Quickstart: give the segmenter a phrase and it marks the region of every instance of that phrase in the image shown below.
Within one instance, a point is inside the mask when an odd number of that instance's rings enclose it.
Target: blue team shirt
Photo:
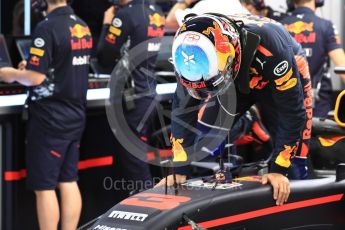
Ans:
[[[292,14],[284,18],[281,22],[298,43],[300,43],[305,51],[309,65],[312,82],[312,87],[315,89],[319,88],[319,92],[318,94],[319,100],[327,101],[328,105],[327,108],[322,108],[320,112],[318,111],[320,108],[316,108],[316,115],[325,116],[330,108],[331,101],[332,85],[329,73],[330,61],[328,53],[335,49],[342,48],[341,42],[334,25],[329,21],[319,17],[310,9],[305,7],[299,7],[292,12]],[[318,103],[316,100],[316,106]]]
[[[92,44],[92,39],[90,31],[86,23],[76,16],[70,6],[56,8],[41,22],[36,26],[32,39],[32,45],[30,49],[30,55],[27,61],[27,69],[41,73],[46,75],[46,79],[40,86],[30,87],[29,104],[30,119],[38,120],[37,129],[63,138],[74,139],[79,139],[84,126],[85,118],[86,96],[88,85],[89,61]]]

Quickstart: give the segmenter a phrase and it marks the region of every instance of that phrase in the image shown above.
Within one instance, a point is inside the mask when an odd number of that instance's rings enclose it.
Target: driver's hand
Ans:
[[[166,179],[168,183],[166,184],[169,186],[173,186],[174,184],[174,182],[173,175],[169,175],[167,178],[163,178],[156,186],[155,184],[155,187],[164,186],[166,182]],[[182,184],[186,182],[186,177],[187,176],[183,175],[176,174],[176,183],[178,184]]]
[[[283,205],[283,203],[287,202],[290,192],[290,184],[288,178],[281,174],[275,173],[270,173],[263,175],[261,180],[262,184],[266,184],[269,183],[272,185],[273,189],[273,197],[275,201],[276,199],[276,205]]]
[[[115,13],[116,9],[115,6],[112,6],[106,10],[104,14],[103,24],[111,24],[114,17],[115,17]]]

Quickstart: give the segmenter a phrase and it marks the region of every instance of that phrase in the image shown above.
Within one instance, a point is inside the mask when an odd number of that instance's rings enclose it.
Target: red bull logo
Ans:
[[[208,36],[212,33],[212,34],[214,38],[216,50],[218,58],[218,69],[223,72],[225,68],[228,61],[229,56],[233,59],[235,56],[235,49],[231,43],[230,44],[228,36],[224,35],[222,30],[218,24],[219,23],[213,22],[214,27],[209,27],[205,30],[202,33]]]
[[[75,25],[73,26],[75,27],[70,27],[70,29],[71,37],[78,38],[79,38],[79,39],[87,36],[91,36],[91,33],[88,27],[86,25],[85,27],[80,25],[81,24],[77,24]]]
[[[307,61],[303,56],[297,55],[295,56],[295,60],[297,64],[299,73],[302,75],[303,79],[311,80],[310,79],[310,77],[309,66]]]
[[[250,82],[250,88],[253,89],[256,87],[263,78],[264,77],[258,77],[256,76],[252,78]]]
[[[290,167],[291,163],[290,159],[295,151],[296,150],[296,146],[290,146],[284,145],[284,150],[280,152],[275,162],[276,163],[281,166],[286,168]]]
[[[296,34],[294,35],[294,39],[299,43],[315,43],[316,41],[316,36],[317,36],[315,32],[313,32],[308,35],[300,34]]]
[[[32,65],[37,66],[41,65],[40,64],[40,58],[36,56],[32,56],[30,59],[29,63]]]
[[[290,33],[299,34],[303,32],[313,32],[314,30],[313,28],[314,24],[313,22],[307,23],[300,21],[298,21],[292,24],[285,24],[284,26]]]
[[[72,27],[70,27],[71,38],[71,48],[72,50],[91,49],[92,47],[92,38],[86,39],[87,35],[91,37],[91,33],[88,27],[87,26],[83,26],[79,24],[77,24]]]
[[[165,17],[160,15],[161,14],[155,13],[153,15],[149,15],[149,22],[150,26],[148,28],[148,37],[160,37],[164,36],[164,28],[163,28],[165,24]]]
[[[161,27],[161,26],[165,25],[165,18],[157,13],[156,13],[152,15],[149,15],[150,26],[151,25],[153,25],[157,27]]]
[[[111,44],[115,44],[116,42],[116,38],[113,34],[109,33],[106,37],[105,40],[109,42]]]
[[[263,77],[259,76],[256,76],[252,77],[250,82],[249,85],[251,89],[256,89],[261,90],[270,82],[268,81],[263,81]]]
[[[187,88],[199,89],[206,88],[206,86],[205,82],[186,82],[182,79],[180,79],[180,83]]]
[[[174,154],[174,158],[173,161],[176,162],[183,162],[187,161],[187,154],[184,149],[182,145],[182,144],[184,141],[184,139],[179,139],[171,138],[173,154]]]

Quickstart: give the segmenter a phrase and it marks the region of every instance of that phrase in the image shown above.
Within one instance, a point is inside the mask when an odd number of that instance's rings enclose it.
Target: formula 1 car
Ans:
[[[177,229],[181,230],[194,229],[301,229],[345,229],[345,164],[338,166],[336,177],[330,177],[326,178],[291,182],[291,194],[288,202],[282,206],[276,206],[272,196],[271,186],[260,184],[260,178],[256,176],[239,178],[230,183],[220,184],[205,183],[200,179],[191,180],[175,189],[169,188],[166,194],[164,187],[155,188],[137,194],[122,201],[96,220],[80,229],[119,230],[134,230]]]
[[[245,176],[221,183],[200,178],[189,180],[184,184],[172,187],[158,187],[138,193],[122,201],[98,218],[79,228],[81,230],[150,230],[177,229],[181,230],[194,229],[198,230],[205,229],[225,229],[229,230],[250,229],[301,229],[306,230],[345,229],[345,154],[343,149],[337,154],[329,155],[319,152],[314,158],[324,161],[330,161],[338,163],[332,173],[321,173],[325,170],[318,170],[313,179],[298,181],[291,181],[291,192],[288,202],[281,206],[276,206],[272,196],[272,189],[270,185],[261,185],[259,176]],[[345,137],[345,90],[338,97],[334,114],[335,121],[314,119],[313,129],[314,137],[326,139],[331,142],[327,147],[337,146],[341,139],[333,137]],[[262,169],[262,165],[267,165],[267,161],[259,162],[250,165]],[[224,170],[224,163],[217,167],[211,164],[213,171]],[[194,166],[208,168],[207,164],[195,162]],[[334,151],[331,147],[330,152]]]
[[[150,230],[177,229],[181,230],[194,229],[198,230],[205,229],[225,229],[229,230],[248,229],[305,229],[309,230],[326,229],[345,229],[345,164],[339,164],[333,175],[319,173],[319,178],[300,181],[291,181],[291,193],[287,203],[281,206],[276,206],[272,196],[272,189],[270,185],[261,185],[260,176],[252,176],[240,177],[226,183],[211,182],[202,178],[193,179],[182,185],[168,188],[160,187],[141,192],[122,201],[100,217],[84,226],[80,230],[92,229],[107,230]],[[323,129],[328,129],[328,134],[334,134],[335,129],[344,135],[344,129],[337,130],[332,123]],[[208,168],[207,163],[201,163],[195,162],[194,166]],[[217,171],[224,168],[224,166],[215,167],[212,163],[213,170]],[[255,164],[260,168],[266,162],[259,162]],[[229,163],[224,165],[229,166]]]

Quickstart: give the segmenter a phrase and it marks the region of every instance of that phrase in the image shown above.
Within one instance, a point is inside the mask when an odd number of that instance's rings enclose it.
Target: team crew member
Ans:
[[[296,41],[302,45],[306,53],[310,69],[313,90],[314,102],[314,116],[317,117],[326,118],[328,113],[332,108],[332,84],[329,72],[330,62],[330,58],[336,66],[345,66],[345,56],[340,39],[334,25],[329,21],[318,17],[315,13],[316,7],[320,7],[324,4],[324,0],[295,0],[291,3],[295,3],[296,9],[292,11],[292,15],[281,21]],[[343,82],[345,82],[345,75],[341,75]]]
[[[274,20],[279,21],[283,19],[283,18],[287,16],[285,13],[273,10],[272,8],[266,5],[264,0],[240,0],[240,1],[244,7],[246,7],[249,12],[254,15],[260,16],[267,17]]]
[[[16,81],[31,88],[28,100],[29,108],[29,115],[27,135],[27,184],[29,188],[35,191],[38,216],[40,229],[57,229],[60,216],[61,216],[61,229],[76,229],[81,211],[81,196],[76,182],[78,178],[77,167],[79,156],[79,142],[84,128],[85,118],[86,96],[88,81],[89,59],[92,46],[91,34],[87,25],[75,15],[72,9],[67,5],[66,0],[48,0],[39,2],[37,6],[43,9],[46,5],[47,18],[38,24],[33,34],[33,42],[27,62],[26,70],[18,70],[11,68],[4,68],[0,70],[1,81],[11,83]],[[60,196],[61,206],[59,206],[55,189],[60,189]]]
[[[156,81],[152,76],[148,76],[147,73],[153,73],[155,67],[157,54],[160,48],[161,38],[164,34],[165,17],[160,9],[156,4],[152,4],[150,0],[123,0],[119,3],[123,6],[119,8],[111,7],[105,12],[103,29],[98,47],[98,60],[102,66],[114,68],[117,59],[121,57],[121,51],[125,45],[127,47],[129,41],[129,50],[140,44],[147,43],[147,54],[141,54],[150,57],[139,65],[132,71],[131,76],[134,82],[134,90],[136,95],[146,95],[134,100],[134,108],[128,108],[125,115],[128,124],[132,129],[145,142],[150,134],[150,126],[154,113],[151,113],[149,118],[138,131],[138,128],[146,111],[154,102],[154,98],[156,94]],[[116,152],[120,154],[121,165],[125,168],[125,176],[130,180],[147,182],[152,180],[148,165],[142,162],[123,149]]]
[[[270,173],[263,176],[262,183],[270,182],[274,189],[274,197],[278,206],[287,201],[290,189],[288,180],[285,176],[288,172],[294,157],[305,154],[310,136],[311,114],[311,90],[308,67],[301,48],[280,24],[270,20],[253,16],[241,16],[228,18],[224,16],[206,15],[188,18],[178,31],[173,46],[173,60],[179,84],[174,97],[172,119],[172,134],[174,157],[174,161],[177,165],[188,162],[188,156],[192,153],[190,146],[194,146],[195,134],[190,126],[195,126],[197,121],[197,112],[191,111],[191,107],[198,106],[202,101],[211,97],[221,97],[230,85],[230,78],[234,78],[237,91],[237,107],[236,117],[238,118],[254,104],[259,104],[270,122],[270,129],[274,142],[274,156],[270,166]],[[254,48],[255,52],[247,52],[252,43],[245,43],[248,34],[244,31],[249,31],[260,37],[260,44]],[[181,168],[177,168],[176,180],[180,183],[186,180],[185,171]],[[168,185],[173,184],[172,176],[168,176]],[[190,124],[187,128],[182,124]],[[159,184],[164,184],[165,178]]]

